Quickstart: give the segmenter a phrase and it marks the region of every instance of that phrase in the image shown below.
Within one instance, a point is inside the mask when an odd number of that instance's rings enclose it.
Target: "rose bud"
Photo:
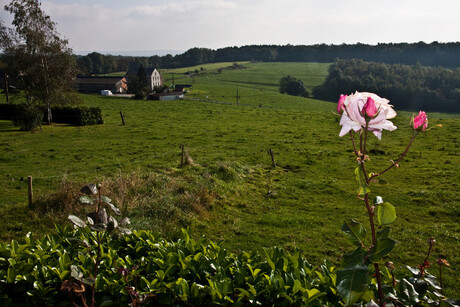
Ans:
[[[428,121],[426,113],[423,111],[419,111],[419,113],[412,121],[412,128],[418,131],[424,131],[426,130],[428,125]]]

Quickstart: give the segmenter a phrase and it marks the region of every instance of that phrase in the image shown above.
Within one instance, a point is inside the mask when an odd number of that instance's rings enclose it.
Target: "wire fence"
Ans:
[[[79,176],[85,174],[95,173],[115,169],[123,169],[140,164],[143,162],[150,160],[151,161],[174,153],[179,154],[179,150],[170,150],[160,154],[152,155],[151,154],[142,158],[135,160],[131,159],[128,161],[123,163],[117,158],[118,162],[106,165],[102,167],[98,166],[98,167],[90,170],[74,172],[65,172],[57,175],[43,176],[41,170],[36,170],[39,176],[34,176],[34,179],[46,180],[51,179],[61,178],[75,176]]]

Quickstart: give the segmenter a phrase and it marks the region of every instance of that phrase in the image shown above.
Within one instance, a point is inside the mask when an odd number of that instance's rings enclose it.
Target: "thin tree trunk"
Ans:
[[[5,90],[6,96],[6,102],[9,103],[9,90],[8,86],[9,88],[8,81],[8,76],[5,70],[4,75]]]
[[[47,97],[46,101],[47,103],[47,123],[50,124],[52,123],[51,103],[50,100],[50,93],[48,83],[48,71],[46,62],[42,57],[42,64],[44,68],[44,78],[45,86]]]

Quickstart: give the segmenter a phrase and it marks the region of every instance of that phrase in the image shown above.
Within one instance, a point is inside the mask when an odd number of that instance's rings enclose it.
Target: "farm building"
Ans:
[[[184,94],[181,92],[168,92],[166,93],[150,93],[147,98],[149,100],[172,101],[175,100],[183,99],[184,98]]]
[[[100,93],[104,90],[108,90],[114,93],[126,93],[128,88],[127,83],[125,77],[77,77],[76,82],[78,92],[87,93]]]
[[[149,86],[150,90],[154,90],[154,87],[158,87],[162,86],[163,82],[162,81],[162,76],[160,72],[155,68],[146,68],[145,71],[145,81]],[[138,75],[139,68],[130,68],[126,74],[125,76],[128,82],[129,82],[132,77]]]
[[[183,92],[187,90],[187,91],[191,91],[193,88],[193,86],[189,84],[177,84],[174,86],[174,90],[177,92]]]

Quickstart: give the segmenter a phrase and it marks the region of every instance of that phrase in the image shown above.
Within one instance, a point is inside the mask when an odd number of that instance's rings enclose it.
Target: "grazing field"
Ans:
[[[132,220],[134,229],[155,229],[171,236],[181,227],[190,227],[196,236],[205,235],[233,250],[256,250],[275,245],[288,249],[301,248],[314,265],[326,259],[338,264],[343,253],[352,250],[340,230],[343,221],[349,217],[366,222],[365,210],[356,198],[355,162],[349,138],[338,138],[340,128],[333,103],[278,94],[278,80],[287,74],[302,80],[309,91],[323,81],[327,74],[328,65],[315,63],[240,63],[245,69],[226,69],[232,62],[166,71],[163,76],[166,84],[171,81],[173,71],[176,84],[193,84],[193,90],[186,96],[197,100],[165,102],[137,101],[122,98],[82,95],[86,105],[101,107],[105,125],[78,127],[62,125],[43,126],[43,131],[21,132],[8,121],[0,121],[0,210],[2,217],[0,240],[19,239],[31,230],[37,236],[52,230],[53,223],[67,223],[66,215],[73,210],[68,191],[89,182],[100,181],[117,203]],[[460,244],[460,217],[459,194],[460,164],[460,115],[429,114],[430,126],[443,125],[418,136],[407,157],[400,164],[400,168],[384,175],[386,183],[373,187],[372,192],[396,206],[398,217],[393,228],[393,236],[399,242],[390,256],[398,268],[405,264],[416,266],[424,260],[428,237],[434,236],[437,240],[433,256],[444,255],[452,265],[443,275],[447,295],[460,297],[460,260],[456,252]],[[398,130],[384,133],[381,141],[371,137],[369,171],[380,171],[401,154],[412,134],[410,122],[411,113],[401,112],[394,121]],[[33,176],[36,210],[27,210],[27,178]],[[193,165],[180,168],[182,143],[193,161]],[[277,166],[273,169],[269,149],[273,150]],[[183,72],[199,70],[199,74],[188,77]],[[121,124],[120,111],[125,114],[126,126]],[[237,85],[240,105],[236,105]],[[438,275],[435,266],[429,272]]]

